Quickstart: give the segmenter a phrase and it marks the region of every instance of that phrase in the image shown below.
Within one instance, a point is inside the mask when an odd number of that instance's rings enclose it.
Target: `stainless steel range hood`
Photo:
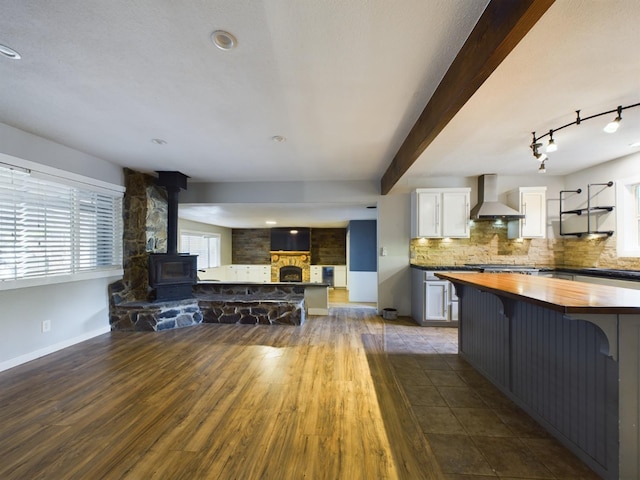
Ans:
[[[516,210],[501,203],[498,201],[497,174],[485,174],[478,177],[478,204],[471,210],[470,214],[471,220],[488,220],[500,218],[511,219],[522,219],[526,217]]]

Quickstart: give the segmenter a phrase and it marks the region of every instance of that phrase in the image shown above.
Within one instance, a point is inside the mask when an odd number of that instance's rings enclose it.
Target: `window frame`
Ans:
[[[222,235],[219,233],[200,231],[188,229],[181,229],[179,236],[180,247],[179,250],[183,253],[198,254],[198,264],[197,268],[200,270],[220,267],[222,258],[221,247]],[[217,255],[216,261],[217,265],[211,265],[210,258],[209,259],[208,266],[201,266],[200,262],[201,256],[196,252],[187,252],[183,246],[183,236],[203,237],[204,238],[217,240],[216,257]],[[208,251],[210,257],[211,252],[211,247],[209,245]]]
[[[0,166],[6,174],[8,168],[14,174],[24,174],[23,179],[30,184],[38,183],[51,186],[52,191],[70,191],[69,198],[61,202],[62,206],[58,212],[61,225],[69,225],[70,232],[59,243],[70,242],[65,247],[69,267],[57,272],[45,271],[32,273],[28,276],[14,276],[10,278],[0,279],[0,291],[119,276],[123,276],[123,235],[122,202],[124,187],[0,153]],[[13,211],[14,219],[16,218],[16,200],[5,202],[5,213]],[[25,214],[27,219],[39,208],[37,202],[22,204],[31,212]],[[105,249],[99,245],[105,242],[105,238],[108,243],[106,251],[112,261],[101,265]],[[23,246],[20,254],[23,258],[37,253],[42,255],[43,249],[33,253],[27,251],[28,247]],[[28,194],[17,193],[16,198],[31,200]],[[11,195],[12,189],[8,188],[4,190],[5,199]],[[91,224],[94,219],[101,219],[107,222]],[[112,210],[112,214],[105,213],[105,205]],[[104,230],[105,226],[113,230]],[[4,232],[11,232],[10,228]]]
[[[615,181],[616,189],[616,241],[617,257],[640,258],[640,176],[634,176]]]

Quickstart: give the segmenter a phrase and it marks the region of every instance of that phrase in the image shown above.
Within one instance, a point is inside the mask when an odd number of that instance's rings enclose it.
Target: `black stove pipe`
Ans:
[[[167,237],[167,254],[177,254],[178,218],[178,200],[180,189],[187,189],[187,180],[188,176],[176,171],[157,171],[158,175],[157,184],[164,187],[167,191],[168,199]]]

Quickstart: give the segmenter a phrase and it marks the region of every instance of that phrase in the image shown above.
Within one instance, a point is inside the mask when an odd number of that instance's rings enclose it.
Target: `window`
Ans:
[[[197,264],[198,269],[202,269],[216,267],[220,266],[220,235],[218,234],[191,232],[186,232],[182,231],[180,237],[180,252],[189,253],[193,255],[198,255]]]
[[[104,271],[113,274],[122,269],[122,192],[71,180],[72,174],[66,179],[0,163],[0,288],[5,289],[86,278],[92,275],[71,278],[67,277]],[[31,279],[36,280],[27,284],[23,281]]]
[[[617,227],[617,253],[619,257],[640,257],[640,177],[635,177],[616,181]]]

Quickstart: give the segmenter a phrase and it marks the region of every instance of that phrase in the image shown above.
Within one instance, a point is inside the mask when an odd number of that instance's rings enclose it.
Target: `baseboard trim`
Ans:
[[[308,315],[321,315],[325,316],[329,314],[329,310],[328,309],[320,308],[308,308]]]
[[[0,372],[17,366],[39,358],[63,349],[82,342],[111,331],[110,326],[107,326],[63,341],[8,360],[0,363]]]

